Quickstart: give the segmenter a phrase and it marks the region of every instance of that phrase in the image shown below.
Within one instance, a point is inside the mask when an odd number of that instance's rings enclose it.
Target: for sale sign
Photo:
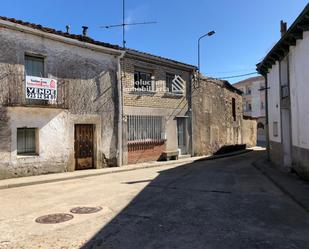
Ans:
[[[43,78],[31,76],[26,76],[26,98],[28,99],[47,100],[51,101],[57,99],[57,80],[48,78]]]

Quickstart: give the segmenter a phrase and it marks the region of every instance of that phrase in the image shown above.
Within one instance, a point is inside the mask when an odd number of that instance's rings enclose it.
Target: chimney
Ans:
[[[66,25],[66,33],[68,33],[69,35],[70,31],[70,25]]]
[[[281,37],[283,37],[287,31],[287,23],[282,20],[281,19],[280,26]]]
[[[88,28],[87,26],[82,26],[82,30],[83,28],[82,32],[83,36],[87,36],[87,32]]]

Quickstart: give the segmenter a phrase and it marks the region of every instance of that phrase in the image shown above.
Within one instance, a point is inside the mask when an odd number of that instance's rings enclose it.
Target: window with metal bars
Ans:
[[[127,127],[128,141],[138,141],[142,142],[153,141],[160,141],[164,140],[164,132],[163,117],[161,116],[146,116],[130,115],[128,116],[127,117]]]
[[[36,154],[36,129],[34,128],[17,128],[17,154],[20,155],[32,155]]]

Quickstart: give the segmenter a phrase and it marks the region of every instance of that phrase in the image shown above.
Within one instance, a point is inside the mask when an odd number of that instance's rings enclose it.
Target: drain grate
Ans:
[[[76,214],[87,214],[94,213],[98,212],[102,210],[102,207],[77,207],[72,209],[71,208],[70,212]]]
[[[57,213],[55,214],[51,214],[39,217],[35,220],[37,223],[46,224],[55,224],[65,222],[70,220],[74,218],[74,216],[70,214],[62,213]]]

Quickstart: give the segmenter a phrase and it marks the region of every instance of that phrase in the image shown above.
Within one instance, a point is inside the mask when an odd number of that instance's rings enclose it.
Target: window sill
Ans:
[[[179,93],[165,92],[164,95],[166,97],[175,97],[180,98],[185,97],[185,94],[183,93]]]
[[[17,159],[26,159],[33,158],[37,158],[40,156],[37,154],[18,154],[17,157]]]
[[[131,91],[128,93],[132,94],[137,95],[154,95],[158,92],[154,91]]]
[[[144,140],[140,140],[128,141],[127,144],[130,145],[148,144],[160,144],[165,142],[167,140],[165,139],[148,139]]]

